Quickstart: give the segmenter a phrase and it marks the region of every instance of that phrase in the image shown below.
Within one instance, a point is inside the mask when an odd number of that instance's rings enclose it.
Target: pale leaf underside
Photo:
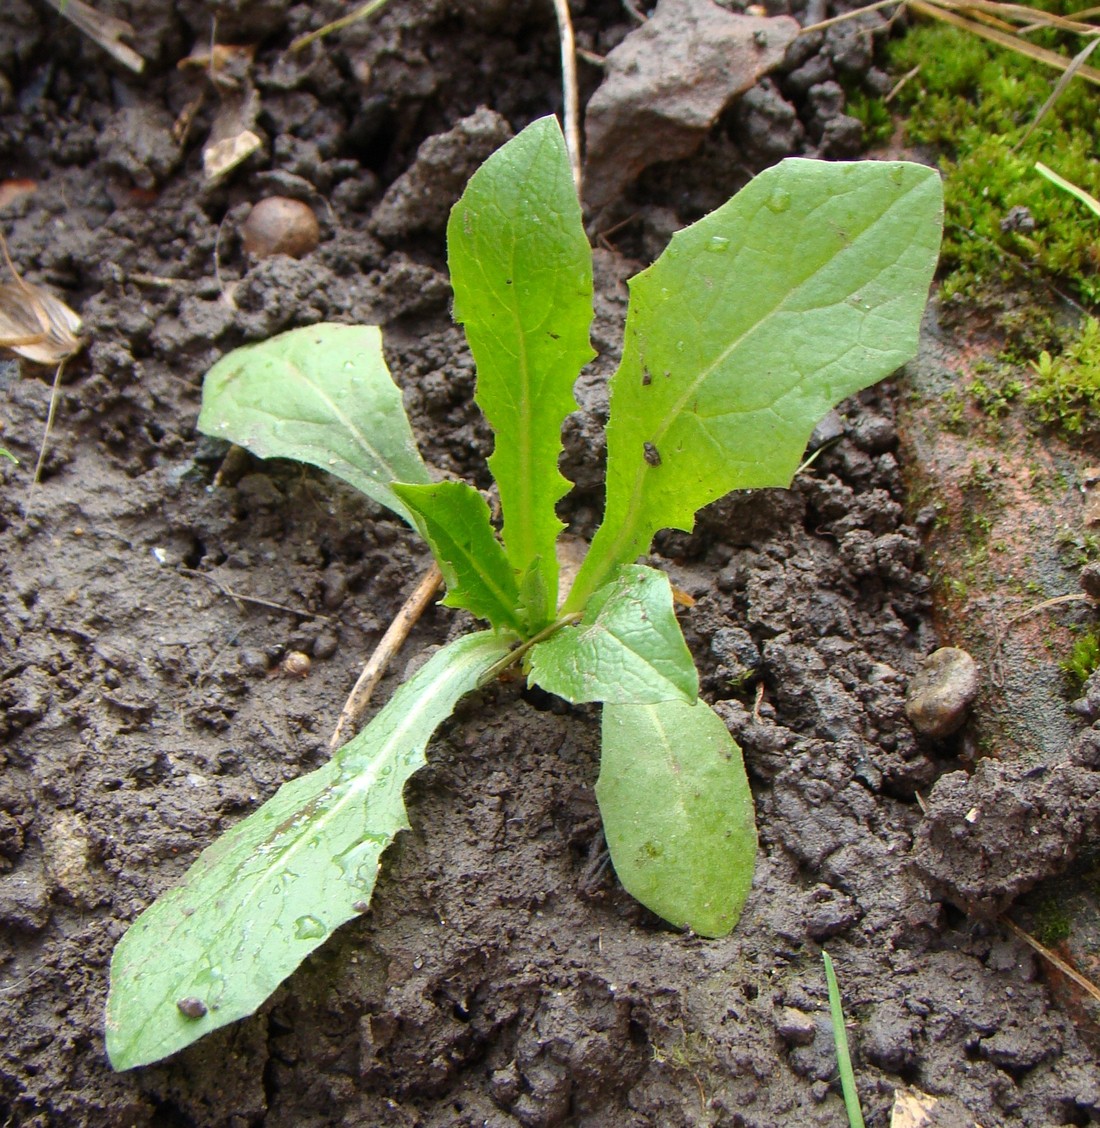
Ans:
[[[236,349],[220,360],[205,376],[199,426],[205,433],[230,440],[262,457],[284,457],[310,463],[343,479],[411,523],[410,515],[391,488],[392,482],[427,482],[431,479],[418,453],[399,390],[391,378],[382,351],[381,333],[377,327],[323,323],[285,333],[260,343]]]

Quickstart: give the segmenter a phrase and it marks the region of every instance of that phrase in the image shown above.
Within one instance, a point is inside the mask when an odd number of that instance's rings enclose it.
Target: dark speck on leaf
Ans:
[[[661,458],[657,448],[653,443],[646,441],[643,446],[645,461],[651,466],[656,467],[661,465]]]
[[[190,1019],[198,1019],[204,1017],[207,1013],[208,1009],[205,1003],[197,997],[190,996],[179,999],[176,1004],[177,1008],[181,1014]]]

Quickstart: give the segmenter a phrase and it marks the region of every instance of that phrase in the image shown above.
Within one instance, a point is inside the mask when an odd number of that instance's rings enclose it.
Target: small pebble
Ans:
[[[779,1016],[777,1023],[777,1033],[788,1045],[807,1046],[813,1042],[816,1031],[816,1026],[812,1017],[804,1012],[792,1007],[785,1007]]]
[[[331,631],[324,630],[319,633],[312,648],[313,657],[319,659],[329,659],[336,653],[339,643],[338,635]]]
[[[1092,562],[1084,566],[1080,575],[1080,585],[1082,590],[1090,599],[1100,602],[1100,562]]]
[[[312,662],[310,656],[300,651],[291,650],[286,654],[279,666],[279,672],[289,677],[304,678],[310,673]]]
[[[285,254],[295,258],[304,257],[317,247],[320,237],[320,228],[313,210],[303,202],[285,197],[273,196],[261,200],[253,207],[240,229],[245,252],[258,259],[277,254]]]
[[[926,658],[921,668],[910,682],[906,694],[906,712],[914,728],[920,733],[940,739],[955,732],[964,724],[968,710],[978,693],[980,686],[978,665],[970,654],[960,648],[944,647],[935,651]]]

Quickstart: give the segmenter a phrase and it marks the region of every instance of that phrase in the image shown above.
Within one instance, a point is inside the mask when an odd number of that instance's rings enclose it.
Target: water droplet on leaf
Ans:
[[[712,236],[707,246],[707,250],[716,253],[721,253],[727,251],[731,241],[727,237],[719,236]]]
[[[298,918],[295,922],[294,938],[301,940],[318,939],[324,937],[328,930],[321,920],[311,915],[307,915]]]
[[[771,194],[767,200],[766,205],[769,210],[776,214],[780,214],[788,210],[791,204],[791,197],[790,192],[782,188],[777,188]]]

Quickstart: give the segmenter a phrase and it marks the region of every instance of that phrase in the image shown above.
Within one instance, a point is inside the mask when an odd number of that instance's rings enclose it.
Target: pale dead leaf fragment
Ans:
[[[39,481],[59,397],[62,373],[67,360],[81,349],[84,343],[80,337],[81,321],[75,312],[47,291],[23,280],[12,262],[5,239],[0,234],[0,251],[15,281],[0,286],[0,346],[36,363],[56,366],[47,414],[46,424],[33,479],[35,485]]]
[[[786,49],[800,31],[798,23],[790,17],[770,18],[730,13],[712,0],[660,0],[654,14],[645,24],[631,32],[606,58],[605,79],[589,103],[585,121],[586,142],[585,201],[593,210],[611,202],[645,167],[656,162],[681,159],[693,153],[723,110],[783,60]]]
[[[203,150],[203,160],[204,174],[208,180],[213,180],[223,175],[241,163],[262,146],[263,142],[259,136],[250,130],[246,129],[233,136],[207,143]]]
[[[890,1128],[926,1128],[930,1123],[932,1113],[938,1103],[937,1099],[915,1089],[899,1089],[895,1094],[895,1099],[891,1117]]]
[[[254,45],[215,44],[198,47],[177,64],[179,70],[201,70],[219,96],[220,104],[203,150],[204,173],[208,181],[216,180],[235,168],[263,146],[264,140],[256,125],[261,106],[260,97],[253,83],[252,70],[256,50]],[[181,113],[174,126],[174,134],[179,138],[185,137],[203,100],[202,92]]]
[[[0,346],[35,363],[53,366],[61,363],[79,351],[83,344],[80,338],[81,320],[76,313],[46,290],[20,280],[0,285]]]
[[[0,182],[0,209],[5,208],[20,199],[37,191],[37,184],[34,180],[26,179],[7,179]]]

